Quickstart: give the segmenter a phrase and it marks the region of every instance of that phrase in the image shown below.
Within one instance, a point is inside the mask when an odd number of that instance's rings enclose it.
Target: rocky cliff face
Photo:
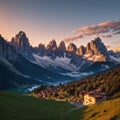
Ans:
[[[88,60],[95,61],[106,61],[108,58],[108,54],[106,46],[102,43],[101,39],[99,37],[97,38],[96,39],[91,41],[91,42],[88,43],[86,47],[82,46],[80,46],[77,50],[76,54],[79,55],[86,57]]]
[[[64,57],[64,53],[66,52],[66,47],[64,41],[61,41],[59,45],[58,46],[57,51],[57,55],[60,57]]]
[[[53,38],[53,40],[49,42],[46,48],[46,55],[53,59],[57,58],[56,57],[57,51],[57,45],[55,40]]]
[[[5,59],[9,61],[13,61],[19,56],[15,48],[8,43],[8,42],[4,40],[4,39],[0,34],[0,57],[1,59]]]
[[[112,63],[120,64],[120,54],[118,53],[114,53],[113,51],[109,52],[107,50],[105,46],[102,42],[100,38],[97,38],[88,43],[86,47],[82,46],[81,45],[78,49],[74,43],[69,44],[67,50],[64,41],[61,41],[58,47],[55,40],[50,41],[46,48],[44,44],[40,44],[36,47],[34,47],[30,46],[29,41],[24,32],[20,31],[16,36],[12,38],[11,42],[7,42],[0,34],[0,80],[2,80],[1,84],[0,85],[4,83],[5,84],[9,82],[9,84],[8,88],[15,85],[17,88],[20,84],[22,86],[30,84],[31,86],[33,83],[37,84],[39,79],[40,80],[39,84],[45,84],[49,81],[48,85],[51,81],[59,82],[60,81],[72,80],[75,76],[74,81],[77,78],[86,76],[91,75],[91,71],[93,75],[93,73],[97,73],[104,70],[112,68],[114,64]],[[30,60],[35,60],[34,62],[28,61]],[[6,71],[8,75],[7,77],[6,75]],[[33,56],[34,53],[34,58]]]
[[[11,45],[12,45],[17,49],[19,53],[27,59],[34,60],[34,59],[30,45],[28,38],[27,38],[25,33],[22,31],[20,31],[16,36],[11,39]]]
[[[55,51],[57,49],[57,45],[55,40],[53,40],[49,42],[46,48],[47,50],[51,51]]]
[[[81,55],[81,56],[85,54],[85,47],[84,46],[80,46],[77,50],[76,54]]]
[[[101,39],[99,37],[95,39],[95,40],[90,42],[90,47],[94,52],[94,54],[98,55],[102,55],[101,54],[107,55],[107,50],[106,46],[102,43]]]
[[[63,41],[62,40],[58,46],[58,49],[63,52],[67,51],[66,50],[65,42]]]
[[[74,43],[70,43],[67,48],[67,50],[64,42],[65,41],[61,41],[59,45],[57,47],[56,41],[54,40],[50,41],[48,45],[47,46],[46,48],[45,45],[41,44],[36,48],[34,48],[33,52],[38,54],[40,56],[47,56],[53,59],[55,59],[57,57],[64,57],[65,54],[66,56],[67,57],[71,59],[71,61],[74,61],[74,63],[78,64],[79,61],[81,61],[81,57],[85,58],[86,60],[93,61],[93,62],[96,61],[107,61],[108,57],[108,52],[105,45],[104,45],[99,37],[95,39],[88,43],[86,47],[83,46],[83,45],[78,48],[76,46]],[[37,52],[34,51],[36,50]]]
[[[46,52],[45,45],[41,43],[38,45],[38,55],[43,56],[47,53]]]
[[[68,51],[75,53],[77,50],[77,48],[75,44],[71,43],[70,43],[67,48],[67,52]]]
[[[87,57],[90,58],[92,59],[90,60],[97,61],[107,61],[108,55],[107,49],[105,45],[104,45],[99,37],[97,38],[96,39],[91,41],[91,42],[87,44],[85,55],[89,56]]]

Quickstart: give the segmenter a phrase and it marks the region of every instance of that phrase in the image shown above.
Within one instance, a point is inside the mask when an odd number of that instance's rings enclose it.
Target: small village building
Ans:
[[[85,94],[84,97],[83,105],[95,104],[96,103],[96,99],[88,94]]]
[[[100,88],[99,87],[98,89],[88,92],[83,95],[83,100],[84,98],[83,103],[83,105],[96,104],[94,103],[105,101],[106,99],[106,93],[102,92]]]

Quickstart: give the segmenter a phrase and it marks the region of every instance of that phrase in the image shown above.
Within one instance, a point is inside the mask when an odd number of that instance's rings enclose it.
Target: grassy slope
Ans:
[[[27,96],[23,96],[11,93],[1,92],[0,93],[0,120],[45,120],[49,119],[50,120],[54,118],[57,119],[57,117],[61,114],[66,112],[70,109],[74,107],[73,106],[68,104],[69,103],[59,102],[59,103],[54,101],[46,100],[42,100],[35,98]]]
[[[35,98],[27,96],[23,96],[11,93],[1,92],[0,93],[0,120],[119,120],[120,118],[120,98],[110,101],[108,101],[96,104],[97,105],[91,105],[87,107],[82,108],[71,112],[68,112],[69,110],[73,108],[73,106],[67,103],[62,102],[58,102],[47,100],[42,100]],[[85,114],[82,114],[83,113]]]
[[[85,110],[83,113],[83,120],[120,120],[120,98],[119,98],[117,99],[116,99],[108,101],[102,102],[103,103],[98,103],[94,105],[89,105]]]
[[[111,100],[100,103],[98,103],[94,105],[90,105],[83,108],[81,108],[77,110],[73,111],[68,114],[63,115],[65,116],[60,116],[58,120],[120,120],[120,98],[112,100]]]

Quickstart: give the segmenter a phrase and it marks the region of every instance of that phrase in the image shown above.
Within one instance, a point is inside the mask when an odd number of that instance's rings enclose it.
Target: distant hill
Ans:
[[[0,119],[3,120],[44,120],[120,120],[120,98],[118,99],[107,101],[93,105],[77,109],[75,109],[71,111],[70,110],[74,108],[74,106],[65,102],[58,102],[49,100],[39,99],[32,97],[22,95],[18,94],[4,92],[0,92]]]
[[[75,99],[78,99],[79,97],[79,93],[81,93],[83,91],[89,92],[93,90],[95,90],[99,88],[101,89],[101,92],[105,92],[107,97],[107,99],[112,99],[120,97],[120,65],[118,66],[117,66],[110,70],[102,72],[93,76],[82,79],[72,82],[70,82],[66,84],[61,85],[61,84],[57,86],[41,86],[37,88],[36,87],[33,91],[33,93],[38,94],[42,92],[40,91],[46,91],[51,95],[47,95],[47,96],[49,99],[54,98],[58,98],[62,94],[66,97],[62,97],[69,101],[73,95]],[[53,90],[52,93],[48,90],[51,89]]]
[[[66,91],[69,91],[72,87],[73,91],[81,91],[83,90],[88,91],[89,91],[93,90],[99,88],[97,87],[101,88],[102,91],[107,93],[107,95],[108,99],[120,97],[120,65],[117,66],[113,69],[109,70],[105,72],[103,72],[99,74],[89,77],[79,80],[80,81],[71,82],[67,84],[62,86],[62,89]]]

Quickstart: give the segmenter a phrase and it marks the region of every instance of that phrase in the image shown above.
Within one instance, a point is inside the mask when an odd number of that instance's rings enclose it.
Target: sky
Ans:
[[[16,34],[21,30],[25,32],[30,41],[30,42],[33,46],[37,46],[39,43],[43,43],[47,45],[50,40],[55,39],[59,45],[60,40],[65,40],[66,44],[68,44],[71,42],[75,43],[78,47],[81,45],[85,45],[97,36],[100,36],[103,42],[112,49],[116,47],[120,47],[120,27],[115,26],[120,24],[120,0],[0,0],[0,33],[5,39],[10,40]],[[96,35],[95,32],[91,34],[89,33],[92,31],[96,31],[97,29]],[[100,32],[101,28],[103,30],[104,28],[104,32]],[[113,32],[117,29],[117,34]],[[105,24],[106,25],[101,27],[101,24]],[[92,28],[94,27],[95,29]]]

